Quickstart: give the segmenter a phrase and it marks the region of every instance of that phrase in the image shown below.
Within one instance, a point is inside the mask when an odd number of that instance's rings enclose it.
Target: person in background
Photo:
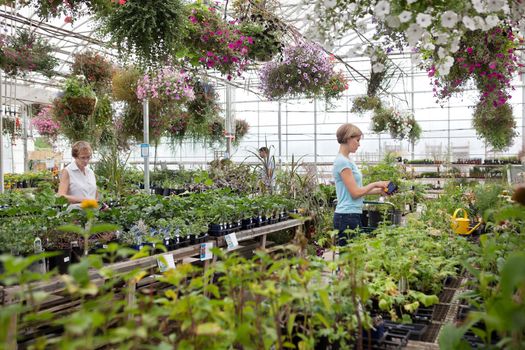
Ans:
[[[66,198],[70,204],[70,209],[79,209],[82,201],[86,199],[91,199],[98,200],[98,194],[96,180],[93,170],[89,167],[89,163],[92,157],[92,149],[90,144],[85,141],[78,141],[72,145],[72,153],[73,161],[62,170],[58,191],[58,195]]]
[[[353,230],[361,226],[361,220],[364,198],[365,195],[380,194],[388,187],[389,181],[380,181],[371,183],[365,186],[362,183],[362,174],[354,162],[349,159],[349,155],[356,152],[360,145],[360,141],[363,135],[360,129],[352,124],[348,123],[340,126],[336,133],[337,140],[340,146],[339,151],[334,161],[333,169],[332,173],[335,181],[337,200],[337,204],[334,215],[334,229],[338,230],[338,245],[346,245],[347,237],[345,230]]]
[[[260,147],[259,150],[259,155],[263,163],[263,167],[260,174],[261,179],[269,191],[272,194],[275,184],[275,162],[273,157],[270,157],[270,152],[268,147]]]

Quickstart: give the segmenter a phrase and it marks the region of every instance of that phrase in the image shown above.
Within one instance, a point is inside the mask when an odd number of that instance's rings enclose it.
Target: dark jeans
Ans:
[[[356,236],[353,234],[343,232],[348,229],[353,230],[361,226],[361,214],[354,213],[346,214],[338,213],[334,213],[334,228],[340,232],[338,234],[337,245],[342,246],[347,245],[347,239]]]

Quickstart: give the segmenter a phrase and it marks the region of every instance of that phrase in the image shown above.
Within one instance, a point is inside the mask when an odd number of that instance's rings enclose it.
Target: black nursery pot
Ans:
[[[48,257],[47,259],[48,267],[48,271],[51,271],[53,269],[58,268],[58,273],[63,274],[67,273],[68,268],[71,263],[71,250],[60,250],[62,251],[57,251],[58,255],[52,257]]]
[[[164,189],[162,188],[158,188],[158,187],[154,189],[156,195],[163,195],[164,191]]]
[[[369,227],[369,211],[367,210],[363,210],[361,217],[361,227]]]
[[[399,210],[395,210],[390,213],[390,218],[391,224],[395,225],[399,225],[401,224],[402,212]]]
[[[369,227],[378,227],[380,222],[382,221],[382,213],[379,211],[368,211],[368,221]]]

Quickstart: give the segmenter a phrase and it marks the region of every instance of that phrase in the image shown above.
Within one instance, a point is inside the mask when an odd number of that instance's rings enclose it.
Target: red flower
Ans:
[[[65,23],[72,23],[72,16],[66,16],[64,20]]]

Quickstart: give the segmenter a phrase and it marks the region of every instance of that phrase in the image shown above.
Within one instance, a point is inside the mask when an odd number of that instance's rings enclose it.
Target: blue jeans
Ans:
[[[361,226],[362,223],[361,218],[361,214],[355,213],[349,213],[345,214],[341,213],[334,213],[334,228],[340,232],[338,234],[337,245],[342,246],[347,245],[347,239],[356,235],[354,234],[350,234],[343,232],[348,229],[353,230]]]

